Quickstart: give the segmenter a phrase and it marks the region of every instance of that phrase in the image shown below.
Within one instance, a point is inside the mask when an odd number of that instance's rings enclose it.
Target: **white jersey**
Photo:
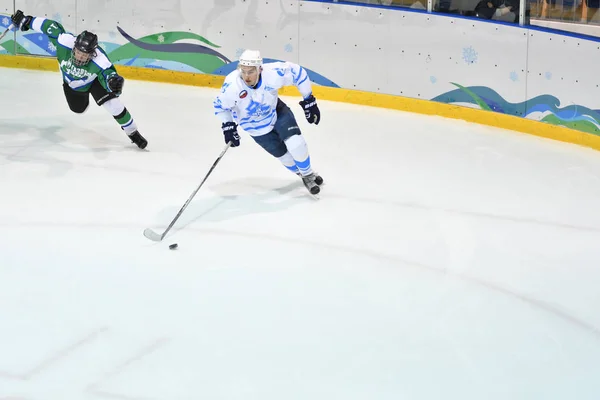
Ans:
[[[215,114],[224,122],[236,122],[241,128],[252,136],[260,136],[271,132],[277,120],[276,108],[278,100],[278,89],[286,86],[295,85],[305,99],[312,94],[311,82],[305,69],[296,64],[289,62],[275,62],[263,64],[263,69],[258,83],[255,88],[248,87],[242,78],[238,69],[228,74],[223,85],[220,93],[214,101]]]

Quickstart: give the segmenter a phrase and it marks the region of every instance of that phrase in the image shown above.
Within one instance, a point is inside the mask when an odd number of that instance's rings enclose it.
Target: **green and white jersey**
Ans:
[[[39,17],[35,17],[30,24],[30,28],[48,36],[49,40],[56,48],[56,54],[64,81],[73,89],[79,91],[87,91],[96,78],[108,92],[107,80],[113,75],[117,74],[116,69],[104,51],[98,47],[95,55],[89,63],[83,66],[79,67],[74,64],[72,58],[72,51],[76,38],[76,36],[66,32],[61,24],[55,21]]]

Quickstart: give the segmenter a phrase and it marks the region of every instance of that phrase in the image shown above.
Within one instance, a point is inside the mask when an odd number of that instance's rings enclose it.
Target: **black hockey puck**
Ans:
[[[169,245],[169,249],[174,250],[178,248],[178,244],[176,243],[172,243],[174,244]]]

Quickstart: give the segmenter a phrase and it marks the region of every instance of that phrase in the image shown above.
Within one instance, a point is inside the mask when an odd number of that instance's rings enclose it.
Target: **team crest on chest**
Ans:
[[[240,92],[239,95],[240,98],[243,99],[246,97],[247,97],[248,93],[246,90],[244,90]]]
[[[64,60],[60,62],[60,68],[67,74],[71,76],[69,77],[83,79],[88,79],[92,77],[92,73],[91,73],[84,68],[78,67],[74,65],[70,59],[68,60]]]

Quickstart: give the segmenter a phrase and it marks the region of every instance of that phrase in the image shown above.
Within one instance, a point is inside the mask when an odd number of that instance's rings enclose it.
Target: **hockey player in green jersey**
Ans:
[[[102,106],[111,114],[128,136],[139,148],[144,149],[147,145],[147,140],[140,134],[132,117],[119,98],[123,88],[124,80],[117,72],[114,66],[102,49],[98,47],[98,39],[96,35],[88,31],[84,31],[76,37],[66,32],[60,23],[41,17],[26,16],[20,9],[11,17],[12,23],[22,31],[35,30],[48,36],[49,40],[56,48],[56,55],[62,75],[64,92],[69,108],[76,113],[83,113],[89,105],[89,94],[91,94],[98,106]]]

